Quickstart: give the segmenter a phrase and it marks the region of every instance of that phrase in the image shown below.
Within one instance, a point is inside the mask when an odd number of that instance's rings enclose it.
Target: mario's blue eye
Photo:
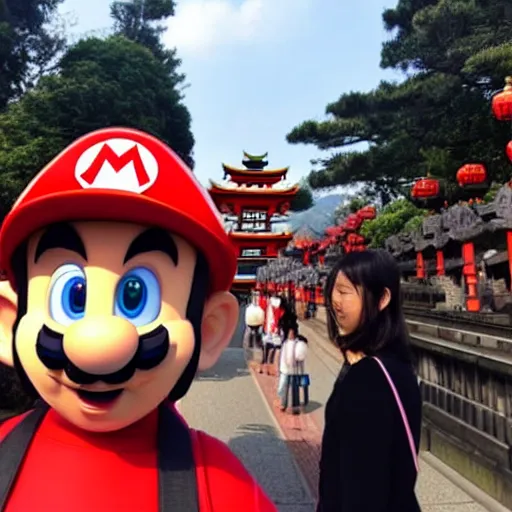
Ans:
[[[74,264],[65,264],[58,268],[54,273],[51,279],[49,299],[49,308],[50,316],[58,323],[62,325],[67,326],[84,317],[86,298],[86,278],[82,268]]]
[[[123,276],[117,287],[116,291],[114,311],[115,315],[122,317],[128,320],[136,326],[141,326],[149,324],[157,318],[160,312],[161,306],[161,292],[159,283],[157,277],[148,269],[143,267],[139,267],[131,270]]]

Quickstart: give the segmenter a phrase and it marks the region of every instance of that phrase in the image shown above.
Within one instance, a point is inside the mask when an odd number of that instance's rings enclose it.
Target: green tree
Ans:
[[[114,1],[111,5],[111,16],[114,20],[114,30],[117,35],[121,35],[150,49],[155,56],[161,57],[165,56],[165,51],[161,41],[161,35],[165,32],[165,28],[158,23],[174,15],[175,3],[173,0],[129,0],[127,1]]]
[[[299,182],[300,187],[298,192],[292,201],[290,209],[295,212],[302,211],[306,210],[313,206],[313,197],[312,192],[310,187],[305,179],[301,179],[300,184]]]
[[[412,180],[428,173],[453,180],[458,167],[468,161],[484,161],[496,181],[508,180],[509,168],[502,150],[509,137],[508,127],[492,118],[490,111],[490,94],[503,86],[503,78],[512,68],[512,7],[509,0],[489,0],[485,2],[464,0],[399,0],[396,8],[387,10],[383,14],[385,28],[394,36],[383,44],[380,66],[404,71],[406,79],[400,83],[381,82],[376,89],[368,93],[352,92],[345,94],[325,109],[330,118],[324,122],[307,121],[294,128],[286,138],[291,143],[308,143],[333,153],[318,161],[319,167],[310,174],[309,179],[313,189],[360,182],[365,183],[368,193],[379,194],[382,205],[399,196]],[[355,143],[366,143],[365,151],[349,151]]]
[[[24,91],[33,86],[35,81],[51,67],[56,57],[64,50],[65,40],[62,34],[51,27],[51,23],[56,20],[56,11],[58,6],[64,0],[0,0],[0,111],[4,109],[9,101],[20,97]]]
[[[426,212],[417,208],[409,201],[405,199],[400,199],[386,205],[378,214],[375,219],[365,221],[362,226],[360,231],[363,236],[369,240],[369,247],[377,248],[384,247],[384,242],[389,236],[397,234],[401,232],[411,232],[419,228]]]
[[[81,41],[67,52],[60,62],[60,71],[58,75],[43,77],[34,89],[25,94],[21,100],[9,106],[8,110],[0,117],[0,168],[2,175],[0,186],[1,215],[5,215],[13,201],[31,178],[65,146],[89,131],[107,126],[121,125],[145,130],[167,142],[185,162],[192,163],[191,154],[194,142],[190,127],[190,115],[166,69],[148,49],[123,37],[114,36],[104,40],[93,38]]]
[[[111,2],[111,16],[114,21],[114,33],[144,46],[150,50],[156,58],[160,60],[167,68],[170,76],[176,85],[184,83],[185,75],[177,71],[182,61],[177,57],[176,49],[165,48],[160,38],[167,29],[161,23],[175,14],[175,0],[126,0]]]

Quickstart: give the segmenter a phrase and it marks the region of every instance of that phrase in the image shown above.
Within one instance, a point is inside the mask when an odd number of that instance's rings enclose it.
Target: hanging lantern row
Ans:
[[[357,233],[365,220],[373,220],[376,216],[376,207],[368,205],[362,208],[355,213],[348,215],[346,219],[341,225],[328,227],[325,231],[325,238],[321,243],[319,248],[324,249],[329,256],[338,256],[342,247],[345,253],[357,250],[360,251],[366,249],[366,241],[363,236]]]
[[[461,200],[480,200],[489,188],[488,174],[485,166],[480,163],[468,163],[459,168],[456,174],[456,180],[460,190],[455,190],[446,186],[443,180],[430,177],[420,179],[414,183],[411,189],[411,201],[420,207],[426,207],[430,209],[436,209],[447,206],[449,202],[448,199],[452,201]],[[512,143],[510,143],[510,151],[512,157]]]
[[[303,250],[303,261],[290,257],[281,257],[270,261],[264,266],[257,268],[256,289],[264,293],[275,293],[293,296],[300,301],[310,301],[321,303],[323,296],[322,292],[326,276],[325,272],[320,273],[317,267],[309,264],[316,261],[312,257],[317,256],[321,267],[324,265],[326,252],[334,248],[340,251],[348,252],[366,250],[366,239],[357,232],[365,220],[373,220],[376,216],[376,208],[372,206],[366,206],[355,213],[350,215],[342,225],[327,228],[323,239],[319,240],[307,235],[295,238],[294,243],[295,248]]]

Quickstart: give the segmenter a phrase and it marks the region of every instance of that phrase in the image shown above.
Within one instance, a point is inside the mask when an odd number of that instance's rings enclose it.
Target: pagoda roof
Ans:
[[[299,185],[296,184],[284,189],[265,187],[226,187],[219,184],[212,180],[210,180],[211,187],[209,192],[220,195],[256,196],[295,196],[299,189]]]
[[[247,240],[264,240],[285,241],[289,241],[293,239],[293,233],[257,232],[253,232],[231,231],[228,236],[233,239],[238,241]]]
[[[266,158],[268,157],[268,152],[266,152],[262,155],[254,155],[250,154],[245,151],[243,151],[244,158],[248,159],[246,160],[257,161],[262,161]]]
[[[287,173],[289,169],[289,167],[280,168],[276,169],[259,169],[257,170],[245,169],[233,167],[223,163],[222,166],[225,173],[232,175],[238,175],[246,177],[249,179],[252,178],[257,178],[270,177],[281,176]]]

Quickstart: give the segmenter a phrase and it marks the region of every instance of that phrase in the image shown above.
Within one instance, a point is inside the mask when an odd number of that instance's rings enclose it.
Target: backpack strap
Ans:
[[[206,456],[207,452],[205,448],[204,433],[190,428],[190,433],[194,449],[194,454],[196,462],[196,474],[198,478],[198,488],[201,489],[200,496],[200,508],[201,512],[213,512],[213,503],[212,494],[210,488],[207,460]]]
[[[164,403],[159,410],[158,433],[157,445],[158,449],[159,506],[159,512],[199,512],[198,488],[196,474],[196,465],[194,459],[192,441],[189,427],[185,423],[175,412],[171,410],[168,404]]]
[[[389,373],[384,365],[381,360],[377,357],[373,357],[377,362],[381,368],[392,390],[398,407],[401,415],[408,439],[409,444],[415,467],[417,472],[419,471],[419,467],[418,458],[416,451],[416,447],[412,433],[405,410],[401,401],[400,396],[392,379]]]
[[[45,405],[38,405],[35,409],[30,412],[10,431],[0,444],[0,511],[4,511],[6,507],[7,501],[23,461],[34,436],[48,409]]]

